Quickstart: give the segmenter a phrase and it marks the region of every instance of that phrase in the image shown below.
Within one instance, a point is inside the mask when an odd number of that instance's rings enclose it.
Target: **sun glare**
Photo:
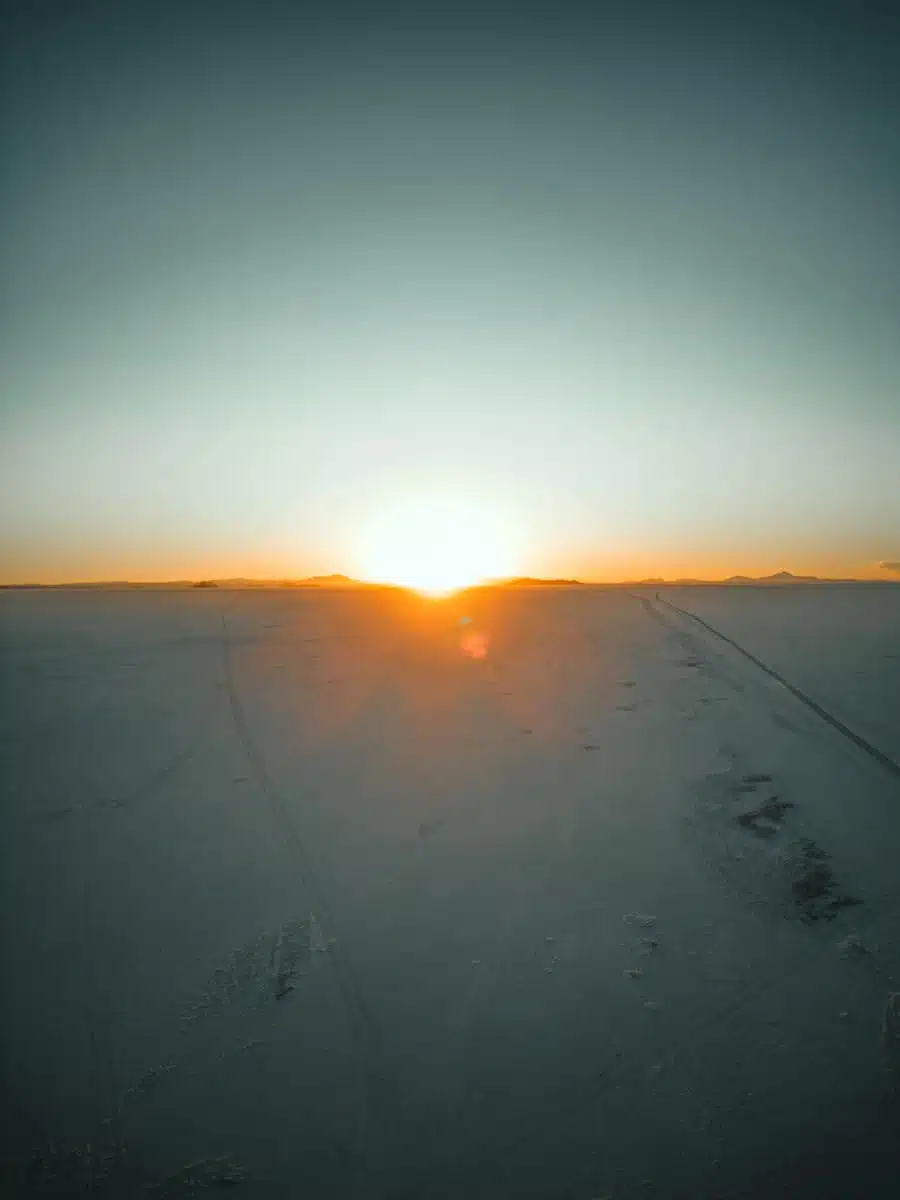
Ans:
[[[495,516],[464,503],[444,500],[429,500],[397,507],[377,517],[368,530],[363,547],[363,566],[366,577],[372,581],[400,585],[434,596],[444,595],[491,578],[514,573],[516,553],[511,534]]]

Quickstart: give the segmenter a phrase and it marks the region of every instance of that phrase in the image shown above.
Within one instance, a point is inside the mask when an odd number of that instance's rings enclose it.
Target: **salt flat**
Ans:
[[[479,591],[438,602],[387,592],[15,592],[1,595],[4,979],[0,1025],[10,1116],[2,1128],[8,1194],[69,1194],[86,1181],[101,1196],[137,1196],[149,1182],[174,1197],[231,1174],[247,1197],[631,1197],[888,1195],[900,1163],[897,1053],[881,1034],[889,993],[900,990],[900,779],[743,655],[680,610],[690,610],[777,671],[894,762],[900,752],[900,589],[664,589],[660,591]]]

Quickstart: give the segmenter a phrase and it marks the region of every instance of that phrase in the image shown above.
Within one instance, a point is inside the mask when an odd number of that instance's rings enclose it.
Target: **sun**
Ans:
[[[377,515],[364,534],[362,559],[364,575],[370,581],[400,585],[434,596],[444,595],[486,580],[514,573],[516,561],[515,541],[509,528],[494,514],[462,501],[443,499],[423,499],[395,506]]]

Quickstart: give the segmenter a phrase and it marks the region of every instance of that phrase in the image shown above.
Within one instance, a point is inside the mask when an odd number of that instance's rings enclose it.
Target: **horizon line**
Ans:
[[[102,579],[78,579],[49,582],[28,581],[0,583],[0,590],[103,588],[113,589],[170,588],[197,589],[244,586],[264,588],[282,588],[305,587],[322,590],[330,588],[392,589],[416,592],[419,588],[397,582],[368,580],[337,573],[307,576],[280,576],[272,577],[232,576],[138,580],[106,578]],[[479,588],[520,586],[593,587],[708,586],[725,585],[736,586],[766,583],[900,583],[900,578],[847,576],[837,577],[797,574],[783,570],[768,575],[754,576],[737,574],[721,577],[679,576],[672,579],[660,576],[620,579],[566,578],[522,575],[485,578],[450,590],[457,593]]]

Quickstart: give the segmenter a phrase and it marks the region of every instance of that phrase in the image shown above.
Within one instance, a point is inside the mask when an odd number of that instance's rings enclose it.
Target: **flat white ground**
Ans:
[[[71,1194],[85,1184],[101,1196],[129,1197],[160,1181],[162,1196],[186,1196],[242,1166],[246,1197],[489,1198],[888,1196],[900,1183],[900,1061],[882,1029],[889,992],[900,991],[900,778],[738,652],[666,602],[691,610],[779,672],[895,762],[900,754],[900,589],[741,590],[478,592],[436,604],[399,593],[194,592],[152,593],[26,592],[0,594],[3,962],[0,1027],[9,1116],[0,1128],[8,1194]]]

